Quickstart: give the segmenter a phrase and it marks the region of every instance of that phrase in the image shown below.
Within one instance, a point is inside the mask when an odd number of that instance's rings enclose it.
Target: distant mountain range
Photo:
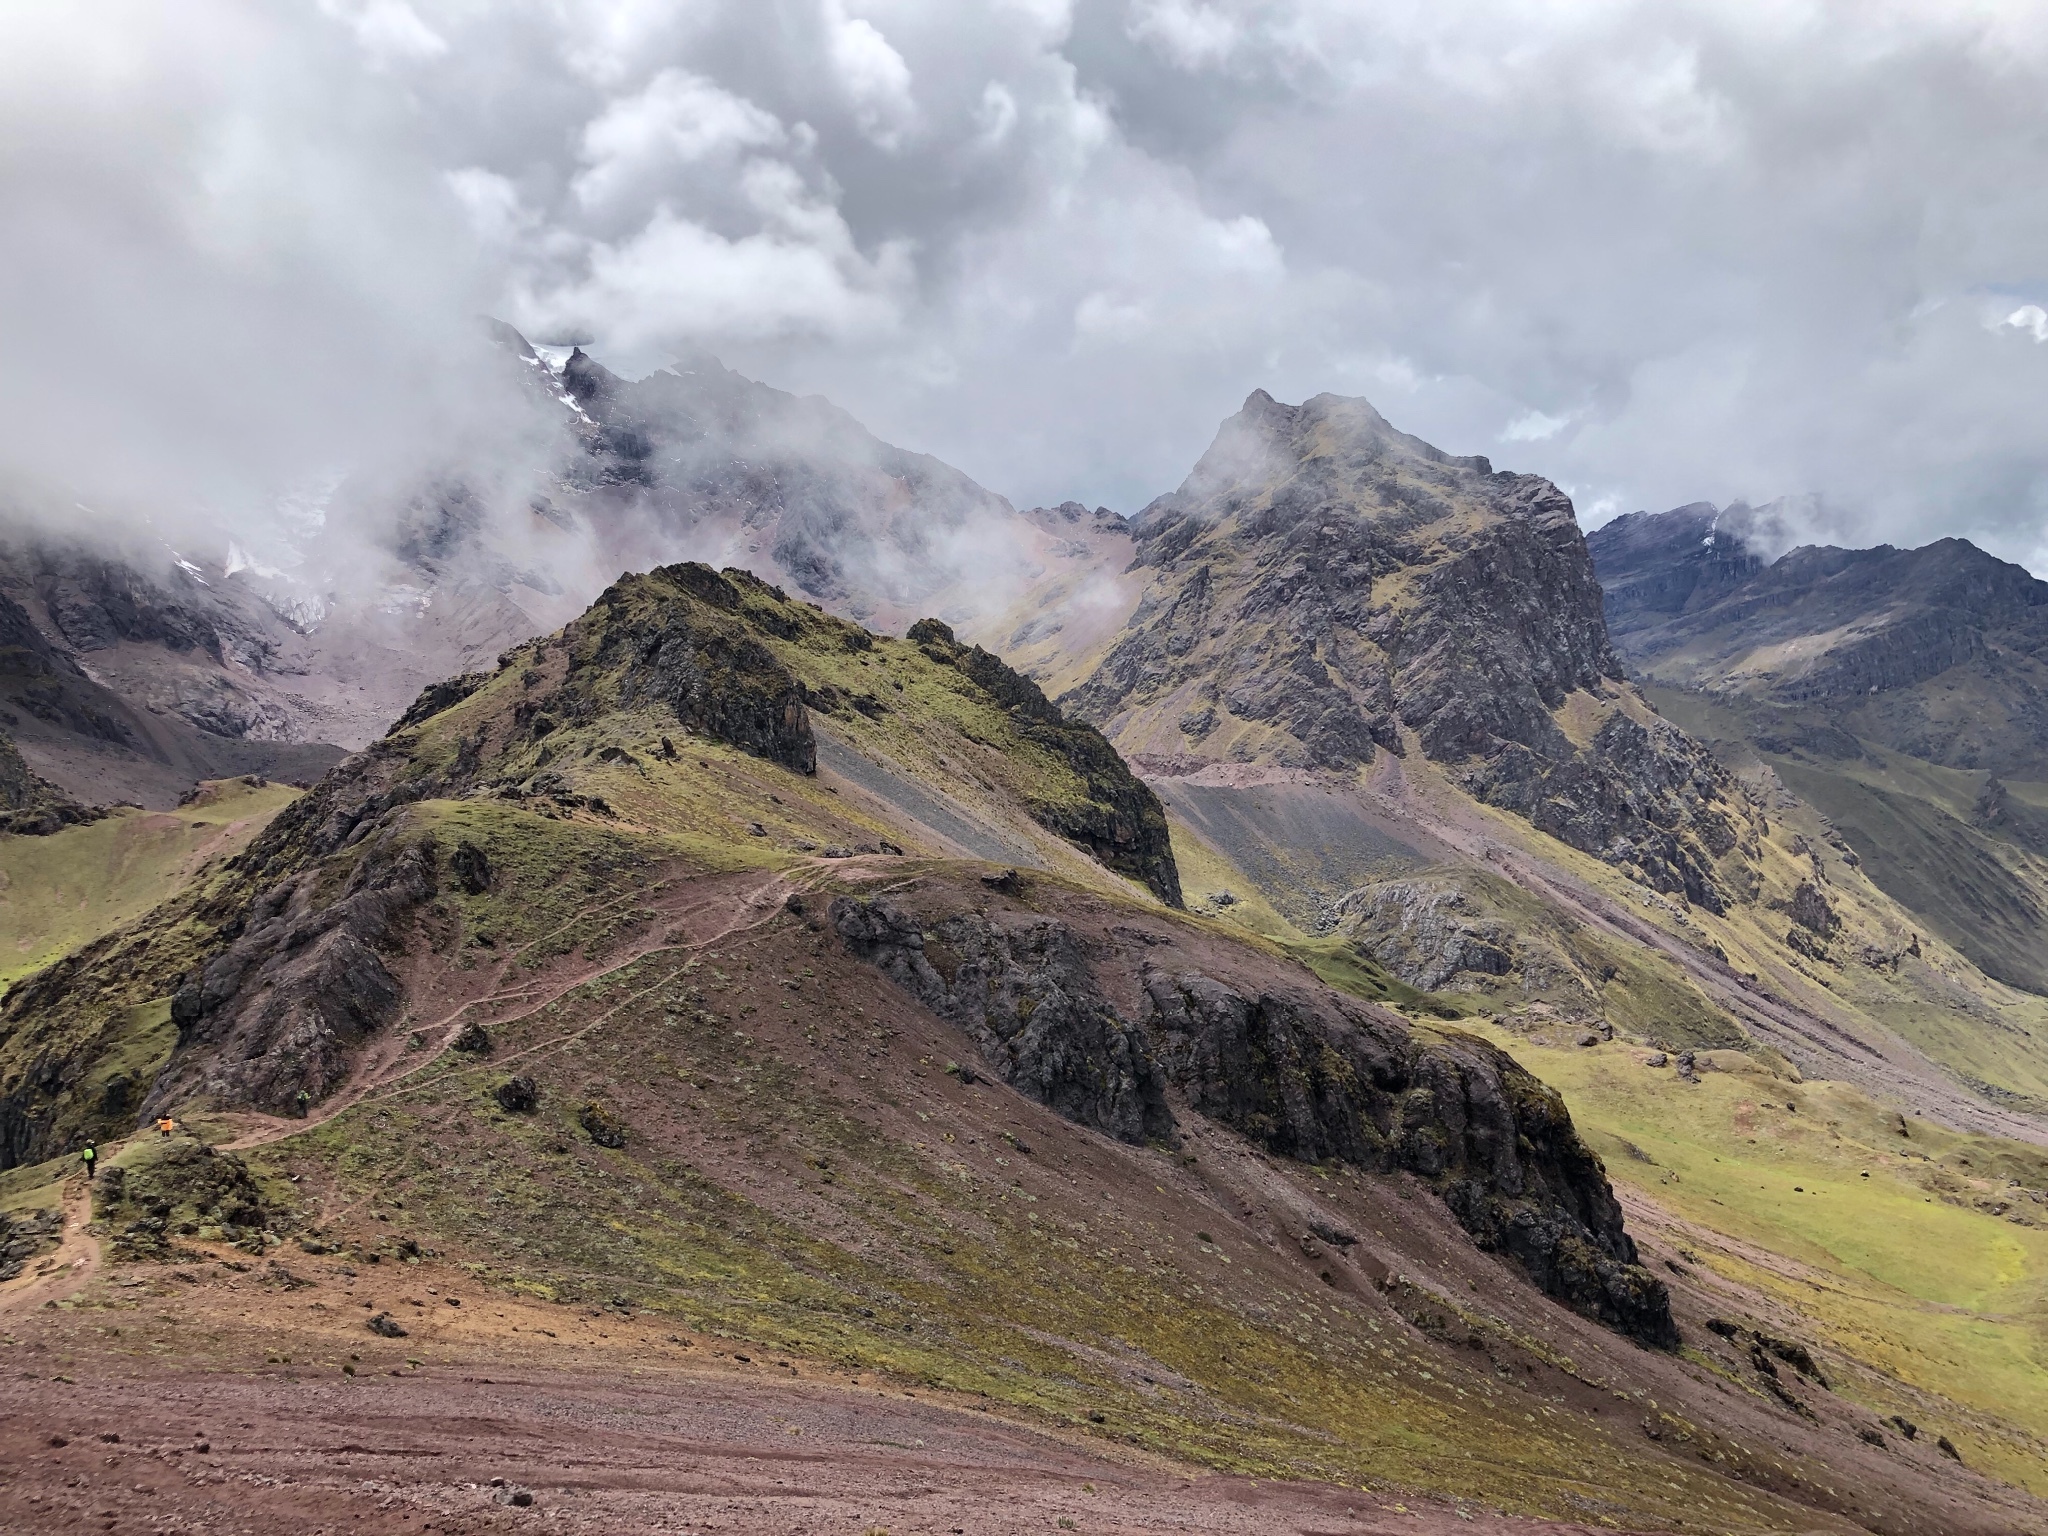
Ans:
[[[1618,518],[1588,537],[1616,647],[1668,716],[1711,741],[1731,767],[1760,766],[1826,814],[1878,884],[1993,976],[2038,993],[2048,990],[2048,583],[1953,537],[1914,550],[1799,547],[1770,560],[1757,552],[1759,512],[1703,504]]]
[[[537,351],[508,326],[492,325],[497,355],[534,407],[533,475],[523,490],[454,472],[410,488],[397,509],[362,518],[389,531],[368,551],[331,528],[308,535],[291,572],[267,569],[231,547],[186,551],[138,538],[117,549],[50,531],[49,521],[0,523],[0,622],[24,638],[0,647],[0,692],[16,719],[1,723],[40,772],[84,799],[169,804],[199,775],[256,771],[299,779],[374,739],[428,683],[487,664],[503,649],[569,620],[615,575],[689,555],[745,567],[854,617],[895,631],[928,614],[965,625],[998,618],[1036,581],[1129,559],[1123,520],[1077,506],[1021,511],[938,460],[883,444],[837,407],[750,381],[708,359],[627,382],[577,349]],[[344,481],[328,493],[337,520],[368,511],[376,489]],[[1041,630],[1059,625],[1058,598],[1033,603]]]
[[[1645,680],[1749,699],[1827,721],[1862,738],[1943,766],[2029,779],[2048,778],[2048,583],[1955,537],[1917,549],[1801,547],[1768,561],[1752,549],[1753,509],[1699,504],[1660,514],[1632,513],[1605,525],[1587,539],[1605,593],[1608,624],[1618,650]]]

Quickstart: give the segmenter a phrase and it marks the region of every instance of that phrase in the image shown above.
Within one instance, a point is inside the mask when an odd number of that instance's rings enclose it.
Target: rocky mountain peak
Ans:
[[[1718,907],[1724,900],[1712,865],[1740,843],[1727,775],[1693,742],[1655,717],[1623,684],[1602,613],[1600,590],[1568,496],[1543,478],[1496,471],[1484,456],[1453,456],[1394,428],[1366,401],[1325,394],[1291,407],[1258,390],[1228,422],[1180,489],[1150,504],[1133,523],[1137,565],[1154,573],[1134,615],[1088,679],[1063,698],[1151,771],[1176,775],[1216,761],[1346,773],[1415,745],[1481,798],[1517,811],[1571,844],[1634,869],[1651,884]]]

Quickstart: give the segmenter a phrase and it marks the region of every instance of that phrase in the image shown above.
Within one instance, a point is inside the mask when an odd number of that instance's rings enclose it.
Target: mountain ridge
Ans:
[[[1914,550],[1799,547],[1768,561],[1748,546],[1752,511],[1698,504],[1663,514],[1632,513],[1591,535],[1619,645],[1668,713],[1684,720],[1733,767],[1764,768],[1825,812],[1878,883],[1991,975],[2038,994],[2048,990],[2041,939],[2048,930],[2048,869],[2041,868],[2040,781],[2048,769],[2048,584],[1955,538]]]
[[[760,575],[681,561],[617,579],[561,628],[464,661],[391,706],[389,728],[306,792],[217,785],[226,814],[159,818],[169,896],[145,910],[82,892],[77,945],[0,999],[0,1193],[47,1187],[51,1156],[97,1133],[115,1154],[92,1207],[118,1287],[165,1263],[259,1255],[282,1312],[229,1319],[201,1287],[165,1312],[341,1372],[406,1327],[442,1362],[418,1292],[368,1322],[291,1296],[395,1273],[547,1308],[542,1336],[639,1312],[673,1329],[666,1346],[821,1359],[1243,1474],[1431,1489],[1549,1518],[1668,1528],[2008,1531],[2037,1520],[2035,1489],[2048,1416],[2005,1358],[2034,1349],[2048,1191],[2048,1000],[2003,987],[1891,892],[1810,758],[1745,754],[1621,674],[1588,546],[1562,491],[1400,434],[1365,402],[1253,396],[1186,481],[1129,528],[1076,504],[1012,514],[1049,542],[1008,606],[958,627],[942,613],[882,636]],[[587,481],[522,512],[548,542],[647,497],[706,495],[768,546],[822,528],[808,470],[740,475],[726,426],[689,439],[690,414],[757,398],[736,375],[617,383],[537,354],[513,360],[575,438]],[[438,597],[481,583],[472,654],[494,625],[521,566],[479,574],[494,531],[487,497],[447,483],[411,503],[399,535]],[[1997,850],[2030,837],[2033,785],[1923,764],[1952,821]],[[103,828],[63,827],[39,861],[0,846],[18,900]],[[1857,770],[1899,759],[1812,715],[1801,741],[1853,745]],[[836,538],[866,539],[888,496],[850,500]],[[161,1111],[198,1136],[110,1138]],[[855,589],[861,568],[797,562],[807,580]]]
[[[0,1008],[10,1033],[0,1065],[0,1156],[33,1162],[61,1138],[120,1132],[120,1117],[253,1110],[279,1117],[309,1114],[358,1078],[409,1016],[428,976],[462,953],[447,896],[482,897],[514,876],[504,828],[483,836],[494,820],[540,816],[603,838],[649,831],[668,774],[691,778],[687,753],[664,731],[720,743],[799,781],[819,775],[810,706],[872,718],[911,710],[917,684],[958,691],[1013,764],[1070,776],[1063,799],[1040,777],[1013,788],[1029,819],[1142,890],[1169,911],[1180,899],[1164,814],[1092,728],[1067,724],[1031,682],[927,620],[894,647],[745,573],[684,564],[621,580],[565,630],[507,653],[494,673],[466,675],[429,690],[385,738],[337,767],[190,895],[10,988]],[[913,919],[901,894],[835,896],[829,920],[849,949],[942,1017],[966,1025],[997,1076],[1066,1117],[1130,1142],[1177,1141],[1176,1117],[1196,1111],[1290,1158],[1423,1176],[1482,1248],[1508,1256],[1545,1292],[1653,1347],[1678,1345],[1664,1286],[1641,1267],[1598,1159],[1580,1142],[1560,1101],[1483,1041],[1417,1041],[1395,1017],[1339,997],[1308,976],[1286,988],[1256,949],[1220,972],[1144,973],[1142,1010],[1112,998],[1102,957],[1055,917],[1017,923],[945,903]],[[169,1052],[147,1073],[119,1043],[136,1010],[171,981]],[[893,660],[864,701],[818,679],[803,657]],[[605,765],[636,794],[592,794],[580,764]],[[131,1059],[124,1092],[92,1091],[109,1056]],[[1248,997],[1215,978],[1248,968],[1263,981]],[[1006,896],[1019,887],[1014,869],[981,882]],[[863,853],[905,857],[879,837]]]

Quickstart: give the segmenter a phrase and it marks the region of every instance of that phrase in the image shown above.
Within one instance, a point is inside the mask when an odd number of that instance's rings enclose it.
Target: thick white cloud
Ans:
[[[602,208],[637,191],[661,195],[669,179],[707,165],[730,177],[734,161],[747,152],[780,148],[789,134],[776,116],[704,79],[673,67],[658,72],[641,91],[612,101],[582,130],[581,147],[582,168],[570,183],[579,202],[587,208]]]
[[[843,0],[820,0],[827,55],[863,131],[881,147],[894,148],[916,115],[907,63],[877,27],[867,18],[849,15]]]
[[[2039,562],[2048,512],[2048,268],[2048,12],[2018,3],[1677,0],[986,0],[973,6],[929,0],[312,0],[298,8],[119,0],[89,29],[53,0],[0,9],[0,318],[11,341],[0,384],[0,459],[34,470],[99,458],[219,496],[390,445],[442,407],[428,387],[471,310],[489,307],[536,331],[577,336],[629,371],[702,347],[777,384],[832,394],[889,438],[943,455],[1016,500],[1101,499],[1128,510],[1175,482],[1247,391],[1358,393],[1443,447],[1554,475],[1592,516],[1634,507],[1803,493],[1838,538],[1916,540],[1954,531]]]

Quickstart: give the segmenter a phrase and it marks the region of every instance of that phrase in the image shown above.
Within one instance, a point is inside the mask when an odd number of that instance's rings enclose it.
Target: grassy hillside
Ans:
[[[1803,1082],[1733,1054],[1694,1084],[1645,1063],[1647,1053],[1622,1045],[1558,1049],[1496,1031],[1493,1038],[1560,1089],[1603,1153],[1612,1177],[1667,1213],[1670,1230],[1715,1275],[1758,1294],[1856,1367],[1835,1385],[1882,1416],[1902,1413],[1926,1434],[1947,1433],[1971,1461],[2038,1492],[2048,1491],[2048,1153],[2029,1144],[1957,1134],[1889,1108],[1838,1082]]]
[[[1822,815],[1857,854],[1870,880],[1988,974],[2031,992],[2048,994],[2048,858],[1974,814],[1992,774],[1928,762],[1838,730],[1787,728],[1783,712],[1747,700],[1652,688],[1649,695],[1676,721],[1714,745],[1731,764],[1769,769],[1783,784]],[[2028,822],[2048,793],[2048,786],[2015,780],[2006,787]]]
[[[165,813],[118,808],[104,820],[43,836],[0,836],[0,987],[93,939],[139,917],[176,892],[206,861],[237,853],[299,791],[258,780],[232,779],[205,783],[188,803]]]
[[[296,1275],[338,1263],[409,1296],[452,1279],[544,1306],[545,1333],[584,1336],[632,1313],[675,1331],[666,1345],[869,1373],[911,1391],[962,1394],[1001,1414],[1251,1477],[1325,1479],[1392,1503],[1420,1489],[1469,1505],[1633,1530],[2005,1532],[2048,1526],[1932,1449],[1945,1434],[1977,1465],[2028,1486],[2039,1396],[1997,1349],[2033,1346],[2041,1233],[1967,1207],[2007,1175],[2041,1181],[2027,1153],[1913,1128],[1931,1166],[1869,1152],[1883,1185],[1840,1192],[1882,1119],[1831,1089],[1712,1071],[1696,1089],[1643,1067],[1622,1047],[1547,1050],[1506,1031],[1493,1036],[1563,1085],[1617,1177],[1651,1199],[1631,1220],[1677,1290],[1688,1348],[1676,1357],[1644,1351],[1546,1301],[1469,1243],[1418,1181],[1271,1157],[1190,1116],[1183,1146],[1130,1146],[1093,1134],[971,1071],[972,1045],[847,953],[820,915],[835,890],[937,884],[972,904],[979,881],[950,864],[811,861],[750,902],[764,872],[683,852],[644,860],[598,826],[536,818],[500,826],[429,806],[440,831],[527,838],[492,890],[449,901],[441,991],[421,972],[417,1044],[341,1113],[245,1152],[271,1240],[194,1211],[171,1251],[244,1263],[263,1248]],[[1789,1414],[1703,1324],[1712,1314],[1808,1342],[1837,1390],[1802,1388],[1817,1421]],[[187,1210],[160,1142],[135,1142],[112,1163]],[[295,1341],[295,1370],[336,1373],[364,1346],[360,1330]],[[1211,925],[1152,909],[1153,952],[1195,954]],[[1040,878],[1023,899],[1066,918],[1101,896]],[[1897,1230],[1859,1249],[1837,1220],[1847,1197]],[[1920,1441],[1875,1449],[1857,1436],[1897,1412],[1923,1426]],[[1941,1273],[1902,1274],[1915,1241],[1945,1244]],[[247,1117],[196,1115],[192,1125],[211,1140],[247,1133]],[[1915,1205],[1919,1184],[1953,1178],[1962,1204]],[[532,1108],[508,1111],[498,1091],[515,1076],[530,1084]],[[461,1051],[439,1045],[467,1021],[488,1037]],[[1764,1096],[1800,1101],[1789,1126],[1761,1109]],[[1798,1206],[1788,1184],[1827,1190]]]
[[[2048,1527],[2038,1505],[1880,1424],[1902,1410],[2016,1481],[2036,1407],[1963,1347],[1974,1323],[2033,1305],[2033,1263],[1962,1226],[1918,1229],[1954,1251],[1919,1291],[1821,1217],[1748,1205],[1709,1260],[1690,1214],[1649,1181],[1629,1221],[1640,1249],[1598,1272],[1590,1255],[1606,1181],[1545,1088],[1500,1063],[1479,1029],[1571,1082],[1610,1169],[1633,1178],[1626,1139],[1708,1200],[1737,1203],[1718,1173],[1773,1178],[1707,1115],[1653,1146],[1655,1122],[1719,1101],[1730,1072],[1659,1105],[1572,1078],[1626,1049],[1544,1050],[1567,1014],[1470,984],[1418,990],[1344,934],[1309,935],[1185,826],[1173,831],[1196,912],[1175,912],[1158,874],[1165,819],[1114,760],[937,628],[899,642],[866,635],[756,584],[689,568],[622,585],[581,624],[429,695],[395,730],[174,896],[16,991],[0,1044],[0,1102],[14,1159],[134,1122],[139,1084],[221,1152],[146,1140],[121,1151],[97,1197],[112,1278],[159,1258],[345,1265],[359,1275],[453,1274],[583,1320],[647,1313],[731,1353],[824,1361],[1075,1433],[1256,1477],[1309,1477],[1397,1497],[1403,1488],[1610,1529],[2000,1533]],[[1680,1006],[1719,1008],[1696,974],[1527,883],[1520,816],[1481,809],[1430,844],[1487,830],[1498,856],[1471,899],[1564,957],[1629,1028],[1694,1040]],[[1931,1309],[1903,1340],[1931,1351],[1955,1317],[1955,1361],[1925,1373],[1803,1316],[1774,1264],[1825,1273]],[[1752,914],[1705,922],[1593,857],[1554,867],[1673,943],[1720,944],[1742,965],[1769,937]],[[1171,1117],[1125,1140],[1052,1110],[1054,1084],[1136,1082],[1144,1050],[1173,1057]],[[1531,1264],[1530,1252],[1670,1304],[1681,1347],[1642,1348]],[[1798,1386],[1796,1411],[1705,1324],[1725,1314],[1811,1347],[1840,1389]],[[909,904],[898,950],[862,949],[837,897]],[[351,1322],[294,1368],[345,1371],[364,1336]],[[1983,1141],[1954,1155],[2039,1187],[2032,1162]],[[1285,1156],[1282,1126],[1339,1124],[1353,1143]],[[1792,890],[1793,854],[1757,849],[1761,899]],[[1484,1229],[1469,1213],[1512,1195],[1521,1226]],[[1318,976],[1416,1021],[1332,1000]],[[1480,1158],[1459,1150],[1512,1109]],[[49,1166],[8,1176],[12,1193],[48,1180]],[[966,857],[984,836],[1016,858]]]

